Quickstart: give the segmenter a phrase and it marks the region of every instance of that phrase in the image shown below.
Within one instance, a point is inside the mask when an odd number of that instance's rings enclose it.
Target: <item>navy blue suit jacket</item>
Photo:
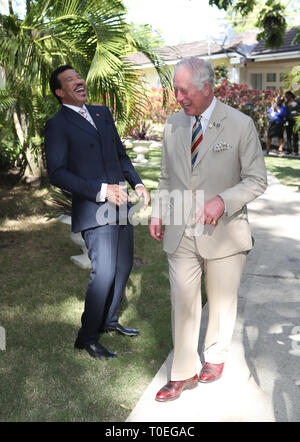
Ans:
[[[45,129],[45,147],[47,167],[49,179],[53,185],[72,193],[72,231],[77,232],[98,226],[97,211],[102,203],[96,202],[96,197],[101,188],[102,183],[115,184],[128,181],[132,188],[142,182],[135,170],[122,144],[109,109],[105,106],[86,106],[97,127],[97,130],[77,112],[63,105],[60,110],[54,117],[47,121]]]

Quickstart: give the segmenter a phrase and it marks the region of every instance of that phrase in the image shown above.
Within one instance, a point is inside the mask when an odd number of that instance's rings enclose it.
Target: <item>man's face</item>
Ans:
[[[199,116],[207,109],[211,102],[213,98],[213,93],[210,84],[206,81],[202,90],[198,89],[193,82],[192,75],[190,71],[183,67],[180,67],[177,71],[174,77],[173,83],[174,87],[175,96],[178,102],[183,109],[186,114],[190,116]]]
[[[80,75],[73,70],[69,69],[57,75],[61,85],[61,89],[56,89],[56,93],[61,99],[62,103],[67,104],[73,105],[81,107],[86,103],[87,99],[87,90],[85,81],[80,77]]]

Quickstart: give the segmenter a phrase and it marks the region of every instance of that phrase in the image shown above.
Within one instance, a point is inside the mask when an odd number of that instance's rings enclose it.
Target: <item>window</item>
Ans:
[[[252,73],[251,76],[251,87],[256,90],[261,90],[262,88],[262,73]]]
[[[266,76],[266,81],[269,82],[276,82],[276,73],[267,73]]]
[[[287,74],[288,73],[280,73],[280,82],[282,82],[286,80]]]

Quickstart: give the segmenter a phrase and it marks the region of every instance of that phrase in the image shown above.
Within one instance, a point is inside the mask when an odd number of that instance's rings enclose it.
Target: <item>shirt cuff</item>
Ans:
[[[224,204],[224,212],[223,212],[226,216],[227,214],[226,203],[225,202],[221,195],[216,195],[218,196],[223,200]]]
[[[97,195],[96,198],[96,202],[105,202],[107,191],[107,183],[103,183],[100,190]]]

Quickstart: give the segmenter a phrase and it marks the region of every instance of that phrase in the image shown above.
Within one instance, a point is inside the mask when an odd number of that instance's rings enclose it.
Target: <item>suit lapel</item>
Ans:
[[[177,151],[178,159],[181,164],[187,164],[189,168],[189,171],[191,171],[191,122],[190,117],[185,114],[183,110],[179,114],[181,118],[181,123],[178,127],[178,132],[179,142]]]
[[[200,145],[199,151],[194,165],[193,169],[194,171],[196,167],[205,155],[215,142],[216,140],[223,131],[226,117],[224,110],[223,104],[218,100],[217,101],[215,107],[212,113],[209,121],[205,131],[203,139]]]
[[[62,111],[65,117],[73,124],[74,124],[82,130],[88,133],[93,135],[97,134],[97,132],[93,125],[91,124],[83,117],[74,110],[69,108],[66,106],[62,106]],[[89,111],[90,113],[90,109],[88,109]]]
[[[104,129],[106,124],[107,124],[106,118],[104,110],[105,109],[104,107],[88,105],[86,106],[98,130],[99,133],[103,133],[103,129]]]

